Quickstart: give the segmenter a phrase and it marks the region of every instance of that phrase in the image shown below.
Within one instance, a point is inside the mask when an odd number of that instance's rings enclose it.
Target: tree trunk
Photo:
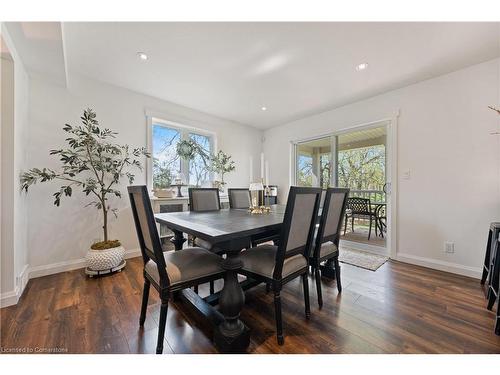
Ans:
[[[103,212],[103,227],[104,241],[108,241],[108,220],[107,222],[108,216],[108,209],[106,206],[106,202],[105,193],[101,193],[101,201]]]
[[[103,225],[104,241],[108,241],[108,234],[107,221],[107,217],[108,213],[106,208],[103,205]]]

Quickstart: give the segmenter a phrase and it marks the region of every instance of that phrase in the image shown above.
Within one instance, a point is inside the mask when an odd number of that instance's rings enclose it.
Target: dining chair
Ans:
[[[279,346],[284,343],[282,324],[282,317],[280,293],[283,285],[298,277],[302,277],[306,319],[310,317],[310,311],[308,281],[308,259],[313,240],[314,233],[318,212],[321,192],[321,188],[301,187],[290,187],[280,238],[277,246],[268,244],[254,247],[242,252],[240,256],[242,267],[238,272],[248,277],[271,285],[274,294],[274,298],[277,339]]]
[[[345,219],[344,236],[346,233],[348,219],[351,218],[352,232],[354,232],[354,218],[363,219],[369,219],[369,225],[368,240],[370,240],[372,226],[372,222],[376,222],[374,223],[377,224],[377,220],[376,215],[371,209],[370,199],[367,198],[351,197],[347,199],[347,207],[345,215]]]
[[[230,208],[235,209],[248,209],[251,205],[251,197],[250,190],[246,188],[229,188],[228,191],[229,204]]]
[[[220,266],[221,258],[207,250],[197,247],[186,248],[178,251],[171,251],[163,252],[146,186],[128,186],[128,192],[137,234],[144,264],[143,272],[144,278],[143,294],[139,324],[143,327],[146,317],[150,286],[151,284],[158,291],[161,302],[156,354],[162,354],[169,298],[172,292],[179,291],[203,283],[222,278],[225,272]]]
[[[231,209],[248,209],[251,205],[251,197],[250,190],[245,188],[228,188],[229,205]],[[251,242],[252,246],[256,246],[263,243],[272,241],[277,245],[279,235],[271,235],[267,234],[265,235],[257,235],[252,237]]]
[[[195,212],[202,212],[217,211],[221,209],[220,197],[218,188],[188,188],[189,200],[189,210]],[[193,240],[193,245],[203,248],[217,254],[223,254],[222,250],[215,247],[209,242],[200,238],[194,237]],[[210,294],[214,294],[215,290],[213,280],[210,284]],[[198,292],[198,286],[194,287],[195,292]]]
[[[323,304],[321,285],[320,264],[324,262],[333,261],[338,292],[342,291],[339,260],[339,243],[342,224],[342,220],[345,214],[347,201],[350,189],[345,188],[328,188],[325,193],[325,197],[319,225],[310,254],[310,263],[314,271],[317,291],[318,304],[321,308]]]

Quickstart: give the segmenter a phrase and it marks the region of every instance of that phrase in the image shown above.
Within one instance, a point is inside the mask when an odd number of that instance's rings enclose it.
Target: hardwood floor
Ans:
[[[311,307],[311,320],[305,320],[301,287],[299,280],[287,284],[282,293],[285,345],[279,347],[276,342],[272,293],[266,294],[264,284],[246,292],[246,304],[241,317],[252,331],[249,353],[500,353],[500,338],[493,333],[494,313],[487,311],[482,289],[477,280],[396,262],[390,261],[374,272],[343,264],[343,292],[339,295],[334,281],[323,280],[324,307],[318,310],[313,279],[310,283]],[[81,269],[31,280],[18,305],[1,309],[1,349],[29,347],[35,352],[41,349],[73,353],[154,353],[159,315],[159,302],[156,291],[152,288],[145,327],[141,330],[138,325],[142,283],[142,258],[129,259],[126,269],[122,273],[95,279],[88,279]],[[174,302],[169,307],[164,353],[216,353],[208,329],[196,315],[180,302]],[[209,285],[202,285],[199,293],[206,296]]]

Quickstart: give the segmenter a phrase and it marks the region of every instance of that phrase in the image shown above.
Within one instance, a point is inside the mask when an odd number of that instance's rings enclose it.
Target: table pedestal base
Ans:
[[[227,333],[223,331],[222,325],[215,328],[214,333],[214,343],[218,350],[223,353],[244,353],[248,347],[250,343],[250,330],[243,323],[242,329],[238,336],[232,337],[227,335]]]

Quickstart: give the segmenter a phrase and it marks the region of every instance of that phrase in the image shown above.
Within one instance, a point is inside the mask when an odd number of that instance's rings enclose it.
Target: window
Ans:
[[[176,151],[177,145],[181,139],[181,134],[178,130],[154,123],[152,133],[152,160],[153,166],[152,170],[153,178],[153,188],[156,189],[164,188],[170,186],[174,178],[181,173],[181,160]]]
[[[197,186],[203,186],[211,181],[208,162],[208,158],[197,155],[189,162],[189,180],[190,184]],[[190,133],[189,138],[200,146],[200,150],[207,155],[212,155],[210,137],[194,133]]]
[[[152,155],[148,162],[149,178],[149,182],[153,189],[158,189],[165,188],[175,183],[175,178],[181,178],[184,184],[192,186],[211,186],[213,175],[209,170],[209,158],[213,154],[215,137],[214,134],[172,123],[154,118],[150,118],[150,151]],[[198,154],[191,160],[186,160],[180,157],[177,153],[177,147],[180,142],[189,140],[195,142],[202,155]]]
[[[306,141],[300,141],[295,144],[296,165],[294,166],[297,186],[310,186],[326,188],[330,186],[347,187],[351,189],[351,195],[363,197],[368,197],[374,201],[385,201],[384,185],[386,181],[386,125],[370,127],[362,130],[354,130]]]
[[[326,188],[331,185],[331,180],[332,176],[331,169],[331,136],[310,141],[301,142],[296,145],[297,164],[296,165],[296,185],[301,186],[315,187],[319,186]]]
[[[309,187],[313,186],[313,182],[312,163],[313,161],[312,156],[305,154],[300,154],[299,152],[297,164],[298,168],[297,169],[297,186],[304,186]]]

